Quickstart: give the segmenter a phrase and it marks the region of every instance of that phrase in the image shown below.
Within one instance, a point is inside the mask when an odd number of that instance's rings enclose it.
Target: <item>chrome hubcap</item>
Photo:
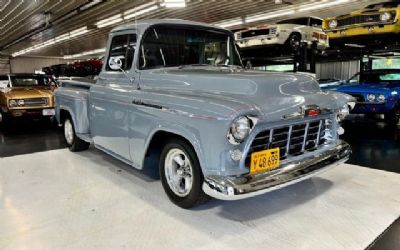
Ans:
[[[171,190],[178,196],[183,197],[187,196],[190,192],[192,188],[193,180],[193,171],[191,163],[186,153],[179,149],[175,148],[169,151],[166,156],[165,161],[165,176],[168,184]]]
[[[69,145],[71,145],[73,144],[74,136],[73,127],[70,120],[66,120],[64,124],[64,135],[66,140]]]

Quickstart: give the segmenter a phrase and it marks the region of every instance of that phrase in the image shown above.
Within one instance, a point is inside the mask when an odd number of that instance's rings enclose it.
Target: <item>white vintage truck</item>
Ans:
[[[315,41],[319,50],[323,50],[329,47],[329,39],[325,32],[322,29],[322,19],[314,17],[301,17],[303,18],[298,18],[281,21],[275,24],[268,25],[270,24],[261,25],[236,32],[235,37],[238,46],[242,49],[251,49],[255,48],[280,45],[284,45],[291,51],[295,51],[299,49],[301,42],[305,42],[310,46]]]

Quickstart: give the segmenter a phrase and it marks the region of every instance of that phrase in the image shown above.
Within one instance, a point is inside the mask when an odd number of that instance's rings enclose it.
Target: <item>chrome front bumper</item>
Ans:
[[[330,167],[336,166],[348,160],[351,153],[351,148],[345,141],[339,141],[336,145],[328,149],[313,152],[316,154],[309,156],[300,158],[286,163],[276,170],[255,175],[249,175],[237,177],[213,176],[206,176],[203,185],[203,189],[206,194],[217,199],[226,200],[236,200],[251,197],[269,192],[298,182],[311,177]]]

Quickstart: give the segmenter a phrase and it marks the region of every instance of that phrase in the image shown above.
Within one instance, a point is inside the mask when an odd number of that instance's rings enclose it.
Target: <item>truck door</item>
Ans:
[[[128,134],[129,130],[129,110],[132,100],[132,92],[134,89],[134,77],[133,62],[136,45],[136,34],[126,33],[112,33],[109,40],[108,53],[104,60],[104,64],[103,69],[99,76],[97,84],[91,88],[90,96],[91,120],[91,130],[95,145],[99,148],[108,152],[130,163],[131,160]],[[109,60],[118,61],[120,68],[110,67]]]

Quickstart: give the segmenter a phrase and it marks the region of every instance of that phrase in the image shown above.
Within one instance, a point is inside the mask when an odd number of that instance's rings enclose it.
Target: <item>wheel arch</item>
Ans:
[[[152,133],[145,147],[145,152],[142,164],[142,168],[154,168],[159,166],[159,161],[162,149],[170,139],[177,138],[183,140],[191,146],[193,151],[195,152],[199,162],[200,166],[203,166],[202,155],[202,151],[200,147],[197,139],[192,136],[185,135],[183,133],[176,131],[164,129],[158,129]],[[201,168],[203,172],[203,168],[201,167]]]

